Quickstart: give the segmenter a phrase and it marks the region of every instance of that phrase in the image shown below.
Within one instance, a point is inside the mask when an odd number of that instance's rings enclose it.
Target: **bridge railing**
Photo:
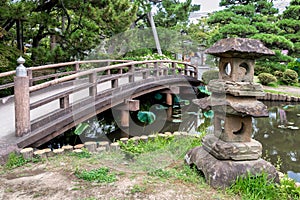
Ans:
[[[95,64],[97,65],[93,67],[109,66],[112,63],[121,63],[132,62],[129,60],[91,60],[87,61],[77,61],[46,65],[31,67],[27,68],[27,74],[29,78],[29,85],[31,86],[44,82],[48,80],[56,79],[61,77],[77,73],[77,72],[86,70],[89,67],[85,67],[85,65]],[[8,72],[0,73],[0,79],[4,80],[5,79],[6,79],[5,83],[0,85],[0,90],[6,89],[14,87],[13,77],[17,71],[13,70]]]
[[[87,105],[100,96],[105,96],[105,94],[111,94],[113,90],[121,85],[125,85],[135,82],[142,81],[146,79],[164,76],[173,76],[182,75],[192,77],[197,79],[197,68],[189,63],[180,62],[168,60],[151,60],[147,61],[134,61],[97,68],[82,71],[52,80],[36,85],[30,86],[30,77],[25,77],[28,82],[28,83],[22,82],[22,85],[27,85],[28,89],[22,88],[21,84],[16,84],[15,93],[17,93],[19,99],[15,96],[15,102],[23,102],[21,107],[28,107],[28,112],[24,114],[24,112],[20,112],[16,110],[15,123],[18,124],[27,124],[27,127],[19,127],[16,125],[16,136],[20,136],[38,129],[51,121],[56,120],[60,117],[73,111],[74,108],[79,108],[83,105]],[[76,82],[76,84],[62,91],[43,98],[33,102],[25,99],[30,97],[30,93],[47,88],[51,86],[62,84],[71,81]],[[49,110],[38,118],[31,120],[30,113],[34,112],[39,113],[38,109],[54,102],[58,106],[53,110]],[[71,99],[71,95],[84,91],[88,90],[86,96],[81,94],[78,100]],[[23,79],[24,77],[15,77],[15,83],[18,78]],[[40,67],[41,70],[44,67]],[[23,92],[25,94],[19,94]],[[28,120],[25,123],[24,120]],[[87,63],[87,61],[82,63]]]

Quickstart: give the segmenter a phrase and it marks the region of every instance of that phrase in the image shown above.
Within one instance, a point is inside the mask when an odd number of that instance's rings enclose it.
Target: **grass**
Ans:
[[[7,169],[11,169],[23,166],[28,163],[31,162],[31,160],[28,160],[24,159],[22,155],[18,155],[14,152],[13,152],[9,154],[8,159],[5,165],[6,170]],[[34,159],[32,160],[33,162],[37,162],[40,160],[38,159]]]
[[[186,183],[199,184],[203,184],[206,182],[205,181],[204,177],[201,176],[198,171],[195,167],[191,167],[186,165],[181,165],[171,168],[163,169],[159,169],[152,171],[148,172],[148,175],[157,177],[161,179],[162,181],[166,180],[181,181]]]
[[[249,200],[254,200],[269,199],[271,200],[276,199],[287,200],[300,199],[300,188],[297,188],[294,181],[286,177],[281,180],[280,184],[275,183],[273,180],[269,180],[266,173],[255,175],[249,174],[245,177],[238,177],[236,181],[227,191],[234,194],[241,195],[242,199]]]
[[[87,170],[79,171],[81,170],[76,170],[75,172],[75,176],[80,179],[82,179],[88,181],[92,181],[100,183],[111,183],[116,181],[117,179],[115,174],[110,172],[109,168],[105,167],[100,167],[100,168],[88,171]]]
[[[139,193],[143,192],[147,189],[146,186],[140,186],[142,185],[135,184],[130,191],[131,193],[132,194]]]
[[[89,188],[98,186],[93,182],[100,183],[114,183],[114,185],[126,178],[130,179],[133,183],[127,190],[127,195],[148,195],[156,187],[161,185],[180,188],[183,186],[188,187],[197,188],[199,197],[208,197],[215,196],[219,199],[274,199],[285,199],[289,200],[296,199],[300,199],[300,188],[297,188],[294,181],[287,178],[281,179],[281,184],[274,183],[272,180],[267,180],[267,175],[263,174],[254,176],[250,174],[244,178],[238,178],[235,184],[226,190],[226,194],[222,191],[214,191],[206,184],[204,178],[195,167],[188,166],[183,162],[183,158],[187,151],[193,147],[201,145],[201,139],[196,137],[186,137],[176,138],[172,136],[166,139],[158,137],[152,141],[144,142],[135,143],[129,141],[126,145],[121,145],[121,151],[105,152],[95,154],[91,154],[86,151],[79,154],[68,153],[63,155],[59,155],[47,159],[45,167],[48,171],[61,171],[67,174],[74,174],[77,180],[81,179],[86,181],[80,181],[74,186],[72,190],[79,190],[84,193]],[[28,161],[26,161],[16,154],[12,154],[6,166],[16,173],[21,174],[23,169],[26,171]],[[30,167],[34,168],[40,163],[37,163]],[[18,169],[17,167],[26,165],[26,167]]]
[[[139,141],[137,145],[133,140],[129,139],[127,143],[125,144],[121,142],[119,142],[121,149],[125,154],[128,158],[132,158],[133,159],[139,156],[139,155],[151,152],[158,152],[162,150],[165,152],[169,152],[173,154],[179,155],[183,157],[188,150],[201,145],[201,138],[193,137],[180,138],[178,139],[173,136],[169,136],[166,138],[157,137],[153,140],[147,141],[149,142]]]

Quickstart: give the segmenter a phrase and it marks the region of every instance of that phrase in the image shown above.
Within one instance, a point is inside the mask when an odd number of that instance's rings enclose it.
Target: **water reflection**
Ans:
[[[300,119],[299,115],[297,116],[300,112],[300,105],[283,104],[282,102],[263,102],[268,106],[269,110],[269,117],[265,118],[261,118],[253,119],[253,138],[261,142],[263,146],[263,157],[269,157],[271,162],[274,164],[276,163],[279,156],[282,162],[281,171],[285,173],[291,174],[298,179],[300,179],[299,173],[300,171],[300,133],[299,129],[297,129],[300,125]]]

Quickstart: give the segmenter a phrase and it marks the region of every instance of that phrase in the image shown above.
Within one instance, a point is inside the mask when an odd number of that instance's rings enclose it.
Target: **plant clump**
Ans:
[[[286,176],[280,180],[280,184],[276,183],[272,180],[268,179],[268,175],[266,173],[254,175],[249,173],[246,177],[238,177],[236,181],[227,191],[235,194],[239,194],[243,199],[250,199],[254,200],[267,199],[300,199],[300,187],[295,186],[295,181],[290,179]]]
[[[116,181],[117,179],[115,174],[110,172],[109,168],[105,167],[99,167],[101,168],[91,170],[89,171],[85,170],[81,171],[77,170],[75,172],[76,177],[87,181],[92,181],[102,183],[111,183]]]
[[[287,69],[283,74],[282,78],[282,82],[286,84],[290,85],[298,83],[298,75],[296,71],[289,69]]]
[[[268,73],[262,73],[258,75],[258,78],[261,84],[263,85],[267,85],[273,82],[277,82],[277,78],[273,75]]]

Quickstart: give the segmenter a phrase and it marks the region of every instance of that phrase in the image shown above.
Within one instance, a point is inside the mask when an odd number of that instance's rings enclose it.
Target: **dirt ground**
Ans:
[[[188,183],[183,181],[163,179],[151,176],[141,170],[134,169],[132,163],[120,163],[105,159],[92,159],[87,160],[83,159],[75,159],[68,156],[61,156],[61,157],[48,159],[38,163],[29,163],[24,166],[10,170],[1,169],[0,182],[0,199],[11,200],[30,200],[34,199],[39,200],[92,200],[97,199],[104,200],[129,199],[142,200],[146,199],[153,200],[195,200],[201,199],[205,200],[214,199],[235,199],[231,196],[227,196],[224,192],[215,190],[211,188],[205,183],[198,184]],[[92,169],[102,166],[107,166],[117,174],[117,181],[113,183],[101,183],[89,182],[78,178],[73,174],[77,168],[83,169]]]

